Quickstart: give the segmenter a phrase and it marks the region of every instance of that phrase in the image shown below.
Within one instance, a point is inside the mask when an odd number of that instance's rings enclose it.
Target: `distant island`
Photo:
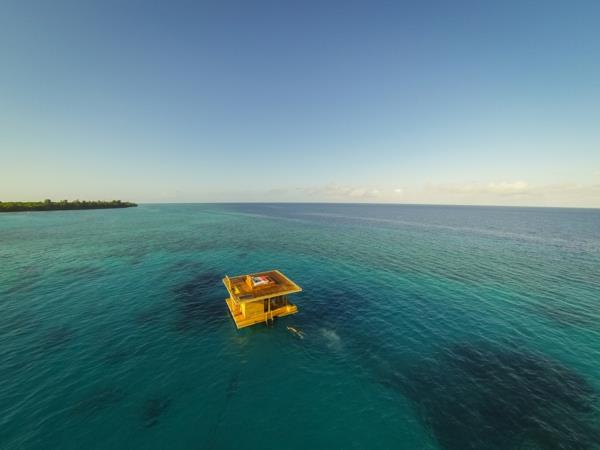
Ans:
[[[63,200],[57,202],[48,199],[38,202],[4,202],[0,201],[0,212],[44,211],[67,210],[102,209],[136,207],[137,204],[130,202],[122,202],[121,200],[103,201],[83,201],[77,200],[73,201]]]

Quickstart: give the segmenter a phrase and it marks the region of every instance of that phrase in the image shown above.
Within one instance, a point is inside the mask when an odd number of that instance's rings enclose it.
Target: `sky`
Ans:
[[[600,207],[600,1],[549,1],[300,1],[56,1],[1,0],[0,5],[0,200],[118,199],[142,202],[205,202],[238,201],[361,202]]]

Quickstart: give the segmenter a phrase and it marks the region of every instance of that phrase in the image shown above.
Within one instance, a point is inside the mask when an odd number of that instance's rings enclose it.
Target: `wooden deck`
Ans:
[[[224,284],[232,297],[237,301],[241,303],[290,294],[303,291],[298,285],[277,270],[270,270],[272,271],[261,272],[231,277],[227,277],[223,279]],[[266,276],[273,280],[272,284],[265,286],[251,288],[246,282],[246,276]]]

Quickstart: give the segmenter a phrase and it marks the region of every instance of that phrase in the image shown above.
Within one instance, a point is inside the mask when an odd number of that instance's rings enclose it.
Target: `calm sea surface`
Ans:
[[[0,449],[90,449],[94,448],[171,449],[600,449],[600,210],[467,207],[357,205],[228,204],[224,205],[143,205],[132,209],[0,214]],[[305,289],[294,298],[300,313],[278,320],[271,328],[261,325],[238,331],[227,313],[222,276],[279,268]],[[303,330],[306,338],[300,340],[285,329],[288,324]]]

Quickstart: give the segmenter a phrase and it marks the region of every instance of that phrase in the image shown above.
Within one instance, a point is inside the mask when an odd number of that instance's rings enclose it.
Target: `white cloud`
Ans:
[[[514,194],[525,193],[528,191],[529,187],[528,183],[523,181],[516,181],[512,182],[502,182],[496,183],[492,182],[487,185],[487,189],[491,192],[501,194]]]
[[[475,195],[486,194],[509,195],[522,195],[530,193],[531,189],[528,183],[524,181],[514,181],[510,182],[504,181],[499,182],[477,183],[444,184],[429,186],[428,189],[434,191],[458,194],[468,194]]]
[[[301,191],[312,197],[326,200],[373,199],[380,195],[380,190],[372,187],[348,186],[333,184],[334,185],[318,186],[316,187],[300,188]]]
[[[484,204],[546,206],[571,206],[594,207],[600,206],[600,184],[589,184],[567,183],[547,185],[532,185],[524,181],[501,182],[440,184],[428,184],[417,201],[438,201],[447,203]]]
[[[324,185],[282,188],[273,188],[263,195],[259,192],[250,199],[258,201],[295,201],[344,202],[358,203],[362,202],[395,203],[450,204],[536,206],[557,206],[600,207],[600,183],[593,184],[571,183],[536,185],[523,180],[514,181],[478,181],[474,182],[416,185],[411,185],[407,187],[379,186],[328,184]],[[231,196],[233,200],[240,200],[241,195]]]

